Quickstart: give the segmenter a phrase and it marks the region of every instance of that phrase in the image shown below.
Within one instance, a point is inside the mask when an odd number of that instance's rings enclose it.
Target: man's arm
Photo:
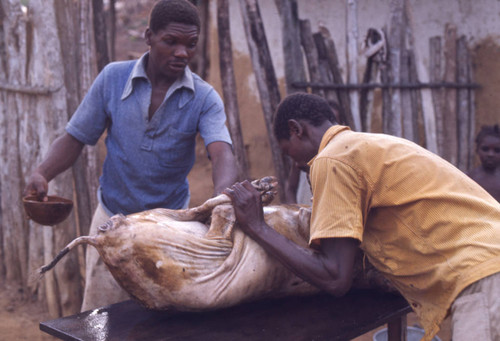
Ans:
[[[264,249],[275,257],[298,276],[328,293],[338,296],[344,295],[351,288],[353,273],[353,265],[359,242],[350,238],[334,238],[322,240],[319,251],[301,247],[277,232],[265,223],[261,200],[259,192],[254,189],[248,181],[233,185],[223,192],[231,197],[237,220],[241,229],[261,245]]]
[[[218,195],[226,188],[234,184],[237,180],[237,171],[235,158],[230,145],[225,142],[217,141],[209,144],[207,148],[212,164],[212,178],[214,186],[214,195]]]
[[[45,159],[32,173],[28,179],[27,185],[24,190],[24,195],[36,195],[41,200],[46,200],[46,197],[48,189],[48,182],[74,164],[74,163],[82,151],[84,144],[67,133],[65,133],[53,142]]]

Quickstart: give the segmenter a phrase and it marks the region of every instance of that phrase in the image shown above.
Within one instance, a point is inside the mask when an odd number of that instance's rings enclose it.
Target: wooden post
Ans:
[[[436,122],[434,109],[432,103],[432,97],[430,89],[420,89],[421,96],[422,114],[424,123],[425,137],[425,148],[434,153],[438,153],[437,149],[436,134]],[[414,49],[414,59],[416,67],[417,78],[422,82],[429,82],[429,74],[422,61],[423,57],[420,53],[420,49]],[[406,13],[409,27],[414,32],[415,25],[413,17],[413,12],[411,8],[411,3],[407,1],[407,8]]]
[[[404,4],[405,0],[391,0],[390,5],[391,20],[390,27],[390,32],[388,37],[389,55],[389,61],[390,71],[387,76],[386,80],[390,83],[401,83],[401,58],[402,50],[404,47]],[[391,93],[390,104],[391,111],[386,111],[388,115],[384,117],[383,122],[384,132],[396,136],[403,136],[402,129],[401,90],[397,89],[392,89]]]
[[[321,83],[321,79],[319,63],[318,54],[313,38],[312,33],[311,25],[309,20],[300,20],[300,32],[301,42],[306,57],[309,73],[309,78],[312,83]],[[320,96],[325,97],[323,89],[313,88],[312,93]]]
[[[106,22],[104,12],[104,7],[103,0],[92,0],[92,6],[93,16],[94,38],[96,46],[97,66],[99,71],[103,69],[109,62],[110,60],[108,51],[109,49],[108,43]]]
[[[228,0],[217,0],[217,18],[218,28],[219,50],[220,72],[224,101],[228,122],[228,126],[233,143],[238,172],[238,178],[240,181],[248,178],[248,166],[241,128],[238,102],[237,97],[237,88],[235,78],[232,51],[232,43],[230,33],[230,25]]]
[[[406,341],[407,339],[407,315],[400,317],[392,320],[387,323],[388,327],[387,333],[388,331],[387,340],[390,341]]]
[[[345,84],[342,77],[335,45],[330,33],[326,27],[322,25],[319,26],[319,31],[322,35],[324,39],[326,50],[328,63],[332,74],[333,82],[340,85]],[[339,114],[341,123],[349,125],[352,129],[355,125],[354,120],[351,109],[349,95],[347,91],[340,89],[336,91],[339,102],[340,110]]]
[[[435,114],[436,120],[436,131],[438,154],[442,156],[442,152],[444,143],[443,121],[444,109],[444,89],[440,88],[436,88],[431,90]],[[437,36],[429,39],[430,81],[433,82],[441,82],[443,78],[441,65],[442,55],[441,37]]]
[[[286,89],[288,94],[301,90],[292,86],[292,83],[297,82],[302,82],[306,81],[306,78],[303,59],[303,55],[300,42],[300,22],[298,17],[297,0],[274,0],[278,9],[281,21],[282,31],[283,52],[285,57],[284,60],[284,64],[286,83]]]
[[[458,168],[465,172],[469,169],[469,153],[474,152],[474,146],[469,144],[470,140],[470,135],[469,127],[471,123],[469,105],[469,89],[459,89],[457,92],[457,120],[458,142],[457,147],[458,151],[457,164]],[[465,36],[461,36],[457,42],[457,83],[466,83],[469,81],[468,72],[468,51]]]
[[[363,76],[362,84],[368,84],[376,82],[379,72],[379,65],[384,59],[386,47],[385,38],[382,31],[370,28],[367,33],[364,45],[364,50],[362,54],[366,61],[365,63],[365,70]],[[369,132],[371,131],[372,117],[372,108],[374,91],[371,89],[365,88],[360,90],[360,118],[362,131]]]
[[[285,185],[288,174],[288,165],[280,149],[272,128],[272,118],[280,101],[280,94],[264,29],[257,0],[240,0],[240,7],[249,49],[256,80],[259,91],[262,108],[269,137],[270,145],[277,178],[278,177],[280,189],[280,201],[285,202]]]
[[[446,119],[447,124],[443,124],[444,142],[442,152],[442,157],[457,166],[458,147],[457,138],[457,90],[452,88],[447,88],[445,91],[445,96],[443,118]],[[456,53],[457,48],[456,37],[457,31],[455,26],[451,24],[447,24],[445,28],[445,44],[444,55],[445,61],[444,82],[455,82],[457,70]]]
[[[414,126],[415,141],[420,145],[425,147],[425,131],[421,128],[424,127],[423,116],[422,101],[422,97],[420,89],[415,89],[411,91],[412,118]],[[410,84],[416,84],[419,82],[417,73],[417,69],[414,50],[412,49],[409,54],[410,72]]]
[[[392,90],[391,88],[382,88],[382,131],[385,133],[390,133],[389,122],[393,118],[392,111],[393,109],[391,104]],[[387,56],[383,63],[380,66],[380,78],[381,84],[390,84],[391,82],[390,67],[389,50],[393,48],[387,43]],[[383,30],[385,36],[387,37],[387,31],[385,27]]]
[[[357,66],[358,67],[357,61],[358,57],[358,34],[357,11],[357,0],[347,0],[347,21],[346,19],[347,27],[347,54],[348,72],[347,79],[349,84],[358,84]],[[358,90],[349,91],[351,113],[353,118],[353,124],[351,128],[357,131],[361,131],[361,125],[359,111],[359,95]]]
[[[416,105],[414,95],[414,91],[410,89],[403,89],[401,92],[401,105],[403,137],[414,142],[418,142],[418,108]],[[402,42],[401,57],[400,81],[403,83],[410,83],[412,79],[412,63],[414,62],[413,47],[413,33],[410,26],[407,24],[408,20],[407,11],[407,1],[405,0],[403,4]]]
[[[469,146],[470,150],[468,158],[468,170],[474,167],[475,153],[475,144],[476,130],[475,97],[475,91],[470,89],[468,93],[469,97],[468,99],[469,103]],[[473,71],[474,69],[472,63],[472,58],[469,52],[467,55],[468,79],[469,82],[474,83],[475,79]]]
[[[209,67],[210,63],[209,52],[209,37],[210,33],[209,16],[210,18],[209,9],[209,1],[199,0],[192,0],[193,4],[195,4],[199,10],[200,18],[201,31],[199,37],[197,45],[197,52],[190,64],[190,68],[203,79],[207,79],[208,75]]]

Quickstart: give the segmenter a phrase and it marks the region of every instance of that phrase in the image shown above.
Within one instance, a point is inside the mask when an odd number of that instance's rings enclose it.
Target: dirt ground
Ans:
[[[27,298],[23,293],[14,288],[1,285],[0,288],[0,341],[48,341],[56,339],[39,330],[39,322],[50,319],[47,311],[41,303]]]

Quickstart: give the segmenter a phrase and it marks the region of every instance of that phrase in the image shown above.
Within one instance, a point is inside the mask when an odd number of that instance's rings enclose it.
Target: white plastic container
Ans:
[[[417,327],[413,327],[409,326],[408,328],[407,326],[407,341],[420,341],[422,337],[423,337],[425,333],[423,329]],[[388,337],[388,334],[387,327],[376,332],[373,336],[373,341],[387,341]],[[434,341],[441,341],[441,339],[437,336],[436,336],[431,340]]]

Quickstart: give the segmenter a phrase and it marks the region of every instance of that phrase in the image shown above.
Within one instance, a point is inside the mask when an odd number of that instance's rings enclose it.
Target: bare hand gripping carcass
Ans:
[[[176,210],[159,208],[128,215],[115,215],[104,225],[100,227],[98,235],[77,237],[61,251],[52,262],[39,270],[41,274],[53,268],[58,261],[76,245],[89,244],[95,247],[115,279],[130,295],[148,308],[157,309],[174,309],[188,311],[199,311],[226,307],[261,298],[312,294],[320,291],[293,274],[278,261],[268,254],[253,240],[237,228],[230,198],[224,193],[195,208]],[[295,205],[264,206],[264,215],[267,224],[297,244],[308,247],[310,208]],[[354,285],[360,287],[380,287],[387,289],[388,285],[374,269],[362,269],[361,258],[358,263]],[[262,193],[262,203],[267,204],[273,200],[277,183],[273,177],[266,177],[251,183]]]

